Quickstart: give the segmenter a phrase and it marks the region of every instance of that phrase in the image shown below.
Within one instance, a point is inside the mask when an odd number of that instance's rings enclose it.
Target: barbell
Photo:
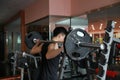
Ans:
[[[104,45],[100,44],[94,44],[92,43],[92,39],[87,32],[83,30],[78,28],[79,29],[75,29],[71,31],[67,34],[65,38],[64,43],[62,43],[64,45],[64,49],[65,53],[69,56],[68,57],[75,61],[78,61],[86,57],[92,50],[92,48],[97,48],[104,49]],[[39,39],[41,43],[60,43],[62,42],[56,41],[44,41],[42,38],[41,34],[38,32],[33,31],[33,32],[28,33],[28,35],[26,35],[25,40],[25,42],[28,48],[31,49],[35,44],[37,39]]]

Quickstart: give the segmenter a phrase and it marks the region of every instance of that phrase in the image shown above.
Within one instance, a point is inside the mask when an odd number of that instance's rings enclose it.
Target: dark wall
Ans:
[[[3,61],[4,59],[4,53],[5,55],[4,51],[4,47],[5,49],[4,44],[4,33],[3,28],[0,28],[0,61]]]

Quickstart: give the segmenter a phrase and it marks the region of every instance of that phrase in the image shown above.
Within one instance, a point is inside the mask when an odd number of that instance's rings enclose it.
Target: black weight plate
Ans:
[[[42,37],[40,33],[35,31],[28,33],[25,38],[25,42],[27,47],[30,49],[35,45],[34,39],[37,39],[42,40]]]
[[[77,46],[77,44],[76,44],[78,41],[81,42],[91,43],[91,41],[92,43],[91,38],[87,32],[83,30],[78,28],[79,29],[75,29],[70,32],[66,37],[64,42],[64,46],[65,50],[64,48],[66,55],[67,53],[68,57],[75,61],[78,61],[86,57],[91,50],[90,48],[86,47]]]

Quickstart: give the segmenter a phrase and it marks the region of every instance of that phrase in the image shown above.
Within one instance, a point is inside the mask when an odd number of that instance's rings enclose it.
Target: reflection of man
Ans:
[[[31,50],[31,52],[30,50],[31,54],[35,54],[40,53],[42,54],[42,61],[40,65],[41,65],[40,72],[40,76],[39,74],[40,78],[37,80],[58,80],[57,77],[58,79],[57,75],[59,60],[60,54],[62,50],[63,52],[64,47],[63,49],[63,46],[59,48],[59,47],[58,43],[53,43],[55,42],[51,43],[46,43],[39,45],[40,43],[39,39],[38,41],[35,45]],[[67,33],[66,29],[62,27],[56,27],[53,32],[53,36],[52,41],[55,41],[64,42],[64,39]]]

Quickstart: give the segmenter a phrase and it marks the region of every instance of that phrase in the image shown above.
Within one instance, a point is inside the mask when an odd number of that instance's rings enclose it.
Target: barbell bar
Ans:
[[[59,41],[54,41],[46,40],[40,40],[40,43],[64,43]],[[33,42],[36,43],[37,41],[37,39],[33,39]]]
[[[99,44],[87,43],[83,42],[85,43],[81,42],[77,42],[76,44],[78,47],[82,47],[80,46],[85,47],[94,48],[98,48],[102,50],[104,49],[104,45],[103,44]],[[64,43],[62,42],[58,41],[54,41],[46,40],[48,41],[44,40],[40,40],[40,43]],[[36,43],[37,39],[33,39],[34,43]]]
[[[76,43],[78,47],[82,47],[95,48],[99,48],[101,50],[105,49],[105,48],[104,44],[100,44],[88,43],[83,42],[79,42],[77,43]]]
[[[79,42],[75,44],[79,47],[83,47],[94,48],[98,48],[102,50],[104,49],[104,44],[97,44],[89,43]],[[40,40],[40,43],[62,43],[64,42],[56,41],[52,41],[48,40],[50,41],[46,40],[48,41],[44,40]],[[35,43],[36,43],[36,42],[35,41]]]

